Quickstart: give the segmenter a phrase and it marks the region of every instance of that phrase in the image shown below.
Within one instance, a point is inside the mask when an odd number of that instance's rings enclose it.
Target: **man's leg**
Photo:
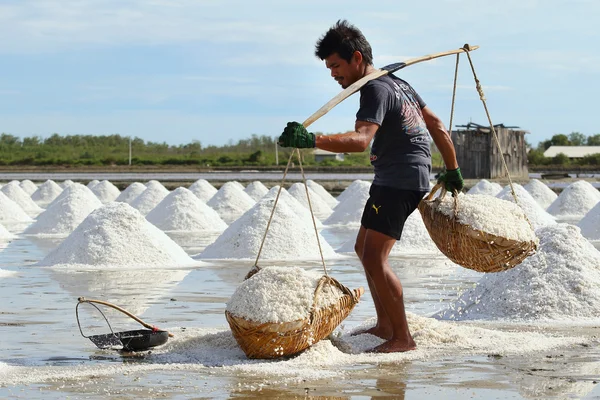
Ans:
[[[357,335],[367,333],[377,336],[383,339],[389,340],[392,336],[392,325],[380,301],[371,278],[365,268],[365,273],[371,295],[373,299],[377,317],[377,324],[373,327],[355,332],[353,335]],[[362,263],[365,241],[367,229],[361,226],[355,244],[355,251]]]
[[[361,261],[369,280],[369,285],[372,289],[373,297],[377,296],[383,313],[387,316],[392,332],[391,337],[387,335],[388,341],[374,348],[372,352],[401,352],[415,349],[416,345],[410,333],[406,316],[403,299],[403,289],[400,281],[391,269],[388,263],[388,256],[397,239],[370,229],[366,229]]]

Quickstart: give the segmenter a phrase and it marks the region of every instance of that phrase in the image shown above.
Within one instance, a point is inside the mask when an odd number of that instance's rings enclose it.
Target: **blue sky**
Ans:
[[[529,131],[528,141],[535,145],[557,133],[578,131],[586,135],[600,133],[596,116],[600,83],[600,31],[597,27],[600,4],[598,0],[493,0],[366,1],[326,2],[321,1],[113,0],[0,0],[0,131],[19,136],[48,136],[52,134],[118,134],[177,145],[197,140],[204,145],[220,145],[248,138],[253,134],[277,136],[289,120],[303,121],[341,90],[324,65],[313,55],[315,42],[337,19],[346,19],[360,28],[372,45],[376,67],[432,53],[458,48],[467,42],[481,47],[471,55],[484,90],[493,122],[518,126]],[[455,58],[449,57],[404,68],[397,74],[410,82],[434,111],[448,124]],[[462,56],[454,124],[488,123],[466,58]],[[352,130],[359,97],[356,93],[312,125],[311,130],[329,133]]]

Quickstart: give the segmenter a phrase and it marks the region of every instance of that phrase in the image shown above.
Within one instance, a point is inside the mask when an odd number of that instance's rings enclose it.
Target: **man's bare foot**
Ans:
[[[377,326],[372,327],[367,329],[364,329],[353,332],[350,336],[357,336],[363,334],[370,334],[378,337],[382,339],[389,340],[392,336],[392,331],[388,329],[381,328]]]
[[[393,339],[395,340],[389,340],[382,344],[370,350],[369,353],[383,353],[404,352],[414,350],[417,348],[416,343],[411,339],[408,343],[403,340]]]

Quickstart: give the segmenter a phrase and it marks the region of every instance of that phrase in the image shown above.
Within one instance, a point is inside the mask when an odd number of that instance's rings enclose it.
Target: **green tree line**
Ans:
[[[533,166],[563,165],[564,166],[572,165],[585,166],[600,166],[600,153],[587,155],[579,159],[570,159],[565,153],[560,153],[553,157],[545,157],[544,152],[551,146],[600,146],[600,134],[587,136],[579,132],[573,132],[569,135],[561,134],[555,134],[551,139],[540,142],[536,148],[529,150],[528,155],[528,163]]]

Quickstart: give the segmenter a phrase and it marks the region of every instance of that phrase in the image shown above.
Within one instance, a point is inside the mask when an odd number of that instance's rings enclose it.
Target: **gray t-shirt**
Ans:
[[[430,189],[429,177],[431,170],[430,136],[425,124],[421,109],[425,107],[425,103],[412,87],[405,81],[390,74],[370,81],[361,88],[360,107],[356,115],[357,120],[375,123],[380,126],[375,136],[371,149],[370,159],[375,173],[374,184],[402,189],[426,191]]]

